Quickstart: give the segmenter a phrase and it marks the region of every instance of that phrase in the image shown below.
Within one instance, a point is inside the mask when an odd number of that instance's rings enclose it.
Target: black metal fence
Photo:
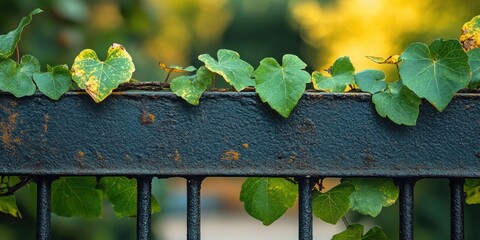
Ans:
[[[451,239],[463,239],[464,178],[480,176],[480,113],[478,104],[480,96],[476,94],[458,94],[444,113],[437,113],[429,104],[423,104],[417,127],[398,126],[377,115],[370,101],[370,95],[361,93],[341,94],[306,93],[290,118],[284,119],[260,101],[255,93],[206,93],[200,106],[190,106],[170,93],[133,92],[116,94],[100,104],[95,104],[84,94],[69,93],[60,101],[52,101],[40,95],[18,99],[8,95],[0,95],[0,123],[2,138],[0,157],[0,175],[26,175],[34,177],[38,185],[38,200],[37,239],[49,239],[50,223],[50,185],[52,177],[65,176],[105,176],[118,175],[136,177],[138,186],[137,239],[150,239],[150,211],[151,181],[153,177],[169,177],[178,176],[187,178],[187,239],[200,239],[200,189],[203,178],[213,176],[280,176],[297,177],[299,184],[299,239],[312,239],[312,221],[311,190],[313,177],[393,177],[400,188],[400,239],[413,239],[413,189],[417,179],[431,177],[450,178],[451,198]]]

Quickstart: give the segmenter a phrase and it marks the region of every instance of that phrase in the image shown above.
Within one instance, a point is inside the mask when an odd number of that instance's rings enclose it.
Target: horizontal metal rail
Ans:
[[[290,117],[286,120],[261,101],[255,93],[205,93],[199,106],[191,106],[171,93],[161,92],[129,92],[115,94],[100,104],[96,104],[85,94],[69,93],[59,101],[52,101],[41,95],[17,99],[10,95],[0,95],[0,174],[19,175],[98,175],[215,176],[343,176],[424,177],[480,177],[480,94],[458,94],[444,112],[439,113],[427,103],[422,104],[417,127],[400,126],[378,116],[368,94],[360,93],[337,94],[317,93],[305,93]]]

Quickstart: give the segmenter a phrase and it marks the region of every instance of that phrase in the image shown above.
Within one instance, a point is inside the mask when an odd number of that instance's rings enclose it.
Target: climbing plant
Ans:
[[[385,73],[379,70],[370,69],[357,71],[347,56],[338,58],[326,72],[316,71],[309,73],[304,69],[308,66],[297,55],[285,54],[280,62],[273,58],[266,57],[255,67],[243,60],[236,51],[224,49],[217,50],[216,58],[204,53],[198,57],[204,66],[194,67],[168,66],[161,62],[159,68],[167,72],[167,79],[160,85],[162,89],[169,88],[172,92],[192,105],[199,105],[203,92],[214,85],[217,78],[222,79],[232,87],[231,91],[256,91],[260,99],[285,118],[290,117],[310,82],[316,91],[337,93],[359,91],[370,93],[373,105],[379,115],[401,125],[415,126],[423,99],[440,112],[446,109],[456,93],[464,88],[475,89],[480,86],[480,15],[463,25],[460,40],[435,39],[431,44],[413,43],[402,52],[387,58],[368,56],[369,59],[379,64],[390,64],[398,70],[398,79],[387,79]],[[122,45],[115,43],[108,48],[106,60],[100,60],[93,50],[87,49],[80,52],[70,68],[65,64],[52,67],[47,64],[44,72],[39,60],[31,55],[20,55],[19,44],[23,30],[41,10],[36,9],[21,20],[17,28],[0,37],[0,90],[12,94],[18,98],[32,95],[39,91],[53,100],[59,100],[63,94],[76,87],[86,91],[97,104],[105,99],[121,85],[138,82],[131,78],[135,68],[132,58]],[[334,239],[387,239],[380,227],[376,226],[364,233],[364,227],[357,223],[349,225],[344,216],[351,210],[374,217],[380,213],[383,207],[389,207],[397,201],[399,190],[391,179],[341,179],[339,185],[326,189],[320,177],[311,189],[313,193],[313,214],[329,224],[336,224],[342,217],[347,226],[345,231],[334,236]],[[118,217],[136,216],[136,180],[123,177],[62,177],[52,182],[52,212],[60,216],[97,218],[101,216],[103,198],[109,199]],[[279,218],[290,208],[294,206],[297,198],[298,184],[295,178],[275,178],[253,177],[246,179],[241,189],[240,200],[249,214],[266,225],[270,225]],[[0,211],[21,218],[14,196],[15,191],[29,183],[30,177],[0,176]],[[476,180],[466,180],[467,203],[480,203],[480,182]],[[152,213],[161,210],[158,201],[152,196]],[[170,81],[171,74],[181,74]]]

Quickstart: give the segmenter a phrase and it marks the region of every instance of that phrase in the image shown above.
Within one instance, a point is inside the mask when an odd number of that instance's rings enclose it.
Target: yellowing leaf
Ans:
[[[381,64],[397,64],[401,61],[400,56],[401,55],[393,55],[386,58],[387,59],[381,57],[367,56],[366,57],[370,60],[376,63]]]
[[[103,62],[98,59],[97,55],[93,50],[87,49],[82,51],[76,58],[72,66],[72,78],[78,85],[81,89],[85,89],[86,91],[97,103],[103,101],[121,83],[129,81],[135,68],[131,57],[122,45],[114,44],[108,49],[106,60]]]
[[[192,66],[187,67],[185,68],[178,66],[174,65],[168,66],[167,65],[161,62],[159,63],[159,67],[163,70],[168,73],[181,73],[192,72],[196,70],[196,68]]]
[[[473,18],[468,22],[463,25],[461,35],[459,39],[464,49],[467,51],[480,47],[480,15]]]

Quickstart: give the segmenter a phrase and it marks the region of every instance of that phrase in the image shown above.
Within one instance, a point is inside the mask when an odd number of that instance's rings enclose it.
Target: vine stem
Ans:
[[[20,54],[18,44],[16,47],[16,51],[17,63],[20,64]]]
[[[342,217],[341,218],[346,227],[348,228],[349,224],[350,225],[346,217],[344,216]]]
[[[168,80],[170,76],[172,71],[170,70],[169,70],[166,77],[164,81],[166,83],[168,83]]]

